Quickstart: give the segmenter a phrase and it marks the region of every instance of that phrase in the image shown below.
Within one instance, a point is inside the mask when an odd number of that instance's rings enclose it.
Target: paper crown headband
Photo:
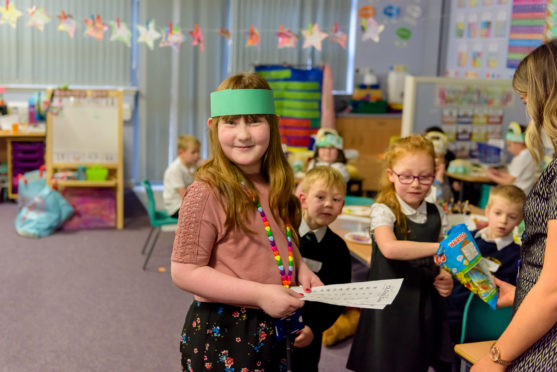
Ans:
[[[435,153],[438,154],[445,154],[447,151],[447,143],[448,141],[446,136],[444,133],[437,131],[433,131],[426,133],[425,137],[430,140],[433,144]]]
[[[328,129],[321,129],[316,133],[316,138],[315,145],[318,147],[325,147],[330,146],[340,150],[344,149],[343,148],[343,139],[337,134],[336,130]]]
[[[519,142],[524,143],[525,141],[525,135],[522,130],[521,125],[514,121],[509,123],[509,127],[507,132],[505,136],[505,140],[513,142]]]
[[[228,89],[210,93],[211,113],[211,117],[240,115],[275,114],[275,110],[273,94],[272,90],[264,89]]]

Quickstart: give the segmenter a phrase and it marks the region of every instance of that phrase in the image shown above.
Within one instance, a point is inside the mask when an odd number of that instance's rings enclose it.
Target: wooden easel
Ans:
[[[47,115],[47,146],[46,150],[47,180],[52,185],[54,173],[63,170],[71,170],[76,171],[78,166],[92,167],[98,165],[108,168],[108,178],[102,181],[88,180],[57,180],[58,188],[75,187],[105,187],[114,189],[116,198],[116,228],[123,229],[123,128],[122,109],[123,91],[93,90],[55,90],[51,100],[51,107]]]

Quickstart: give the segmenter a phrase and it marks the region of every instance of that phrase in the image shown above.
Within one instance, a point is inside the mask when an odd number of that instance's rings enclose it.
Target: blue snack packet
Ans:
[[[441,242],[434,259],[437,264],[450,273],[465,287],[477,295],[493,309],[497,307],[498,291],[487,263],[483,258],[471,233],[464,224],[459,224],[449,230],[445,239]]]

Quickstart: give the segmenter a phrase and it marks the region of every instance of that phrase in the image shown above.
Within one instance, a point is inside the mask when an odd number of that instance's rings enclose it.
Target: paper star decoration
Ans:
[[[194,30],[193,30],[188,33],[192,36],[192,41],[191,45],[194,46],[199,45],[201,53],[202,52],[204,52],[204,44],[203,35],[201,30],[198,26],[198,24],[194,24]]]
[[[27,10],[29,16],[29,20],[26,26],[34,27],[38,29],[39,31],[44,32],[44,25],[50,22],[51,18],[46,12],[44,7],[38,10],[35,4],[33,7]]]
[[[302,34],[303,34],[305,38],[303,48],[307,48],[312,46],[321,52],[322,45],[322,41],[328,37],[328,34],[320,31],[318,24],[310,24],[307,30],[302,30]]]
[[[246,43],[246,46],[255,46],[259,47],[260,45],[260,36],[258,31],[252,24],[249,29],[248,35],[248,39]]]
[[[85,35],[93,37],[102,42],[104,36],[104,32],[108,29],[108,26],[102,22],[100,15],[98,15],[95,17],[91,16],[91,19],[83,20],[86,25],[86,30]]]
[[[219,34],[223,36],[227,39],[229,39],[231,38],[231,34],[229,30],[228,29],[220,28],[219,30]]]
[[[59,26],[58,26],[57,30],[67,32],[72,39],[74,37],[75,29],[75,21],[71,15],[66,15],[65,11],[63,10],[62,10],[60,15],[56,16],[59,18],[60,22]]]
[[[330,29],[331,33],[331,41],[332,43],[336,43],[338,44],[346,50],[347,35],[339,29],[338,24],[338,22],[334,22],[334,27]]]
[[[12,2],[8,4],[9,0],[7,0],[6,5],[6,7],[0,7],[0,12],[2,13],[2,17],[0,19],[0,24],[9,23],[10,26],[15,29],[16,27],[17,19],[23,14],[18,10],[16,9],[14,3]]]
[[[163,36],[159,44],[160,47],[164,47],[168,46],[172,47],[176,51],[178,51],[181,43],[185,40],[185,38],[181,31],[179,27],[173,26],[171,22],[168,27],[163,30]]]
[[[383,31],[385,26],[376,22],[373,18],[362,19],[362,26],[364,30],[364,34],[362,36],[362,41],[370,40],[370,39],[378,43],[380,39],[379,35]]]
[[[112,41],[120,41],[130,47],[131,33],[129,28],[126,23],[120,21],[118,16],[116,22],[112,21],[110,22],[112,29],[112,33],[110,39]]]
[[[285,30],[283,25],[280,25],[279,32],[276,34],[278,38],[278,48],[295,48],[297,43],[297,36],[289,29]]]
[[[137,28],[140,34],[138,38],[138,43],[145,43],[152,51],[154,47],[154,42],[161,37],[160,33],[156,31],[155,26],[155,20],[151,20],[146,23],[147,27],[141,25],[137,25]]]

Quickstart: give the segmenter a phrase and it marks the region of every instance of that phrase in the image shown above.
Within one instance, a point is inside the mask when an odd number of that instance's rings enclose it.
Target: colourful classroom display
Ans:
[[[288,146],[312,148],[314,140],[311,136],[317,132],[321,125],[321,97],[323,74],[323,70],[319,68],[305,69],[298,69],[281,65],[261,65],[255,67],[255,71],[267,80],[273,90],[275,101],[276,114],[280,116],[279,128],[282,142]]]

